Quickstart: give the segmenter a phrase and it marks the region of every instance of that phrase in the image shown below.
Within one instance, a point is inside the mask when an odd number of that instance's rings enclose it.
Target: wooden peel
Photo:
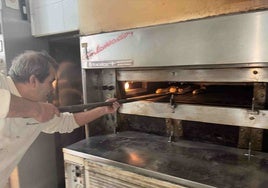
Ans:
[[[90,103],[78,105],[63,106],[58,108],[60,112],[79,112],[90,109],[98,107],[107,106],[112,106],[113,102],[98,102],[94,103]],[[150,98],[155,98],[168,95],[170,93],[162,93],[160,94],[151,94],[135,97],[123,99],[117,100],[117,102],[121,104],[126,103],[133,102],[141,100],[152,99]]]

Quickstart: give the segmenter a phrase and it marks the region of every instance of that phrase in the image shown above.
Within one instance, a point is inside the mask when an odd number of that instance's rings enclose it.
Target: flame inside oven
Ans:
[[[125,81],[123,87],[126,95],[129,96],[134,96],[144,93],[148,92],[147,89],[147,83],[145,82],[137,82],[129,81]]]
[[[129,90],[130,86],[129,82],[125,82],[124,87],[125,91],[127,92]]]

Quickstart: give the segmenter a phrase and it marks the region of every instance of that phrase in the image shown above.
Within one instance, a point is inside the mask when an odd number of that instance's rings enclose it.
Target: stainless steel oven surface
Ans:
[[[267,161],[268,119],[267,91],[268,73],[268,31],[268,11],[253,12],[229,15],[164,25],[98,34],[90,36],[80,36],[80,46],[84,103],[94,103],[103,101],[110,97],[117,97],[119,101],[124,101],[117,114],[107,116],[86,126],[86,139],[64,149],[64,155],[67,166],[77,165],[83,167],[83,176],[78,176],[67,171],[71,167],[66,168],[69,183],[82,177],[83,186],[88,187],[219,187],[265,187],[268,183],[266,179],[268,171]],[[155,96],[147,98],[143,96]],[[127,100],[134,98],[138,100]]]
[[[138,132],[125,131],[117,134],[112,134],[104,136],[95,136],[77,143],[65,148],[65,153],[81,156],[89,166],[84,167],[89,175],[86,180],[93,187],[102,187],[94,181],[99,182],[98,176],[103,176],[102,185],[105,187],[113,186],[117,187],[120,182],[124,182],[125,187],[130,187],[131,183],[135,187],[144,187],[139,185],[148,183],[145,177],[169,182],[174,187],[180,185],[188,187],[265,187],[268,182],[267,178],[268,174],[268,153],[253,152],[249,158],[249,151],[245,149],[239,149],[211,144],[182,140],[173,143],[169,143],[167,138],[160,136]],[[135,174],[143,175],[145,180],[140,179],[138,183],[130,179],[128,182],[128,177],[123,174],[114,182],[109,181],[109,178],[115,176],[116,170],[126,171]],[[166,187],[156,182],[147,187]],[[99,168],[93,166],[100,164]]]

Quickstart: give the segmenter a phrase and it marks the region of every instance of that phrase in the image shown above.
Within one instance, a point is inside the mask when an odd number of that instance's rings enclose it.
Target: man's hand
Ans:
[[[113,102],[113,104],[114,105],[110,106],[105,107],[105,113],[108,114],[115,113],[121,105],[118,103],[116,98],[109,98],[111,99],[107,99],[106,102]]]

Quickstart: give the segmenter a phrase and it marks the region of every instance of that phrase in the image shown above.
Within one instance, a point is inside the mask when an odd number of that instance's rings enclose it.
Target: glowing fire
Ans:
[[[129,86],[129,82],[126,82],[124,85],[125,91],[129,89],[130,85]]]

